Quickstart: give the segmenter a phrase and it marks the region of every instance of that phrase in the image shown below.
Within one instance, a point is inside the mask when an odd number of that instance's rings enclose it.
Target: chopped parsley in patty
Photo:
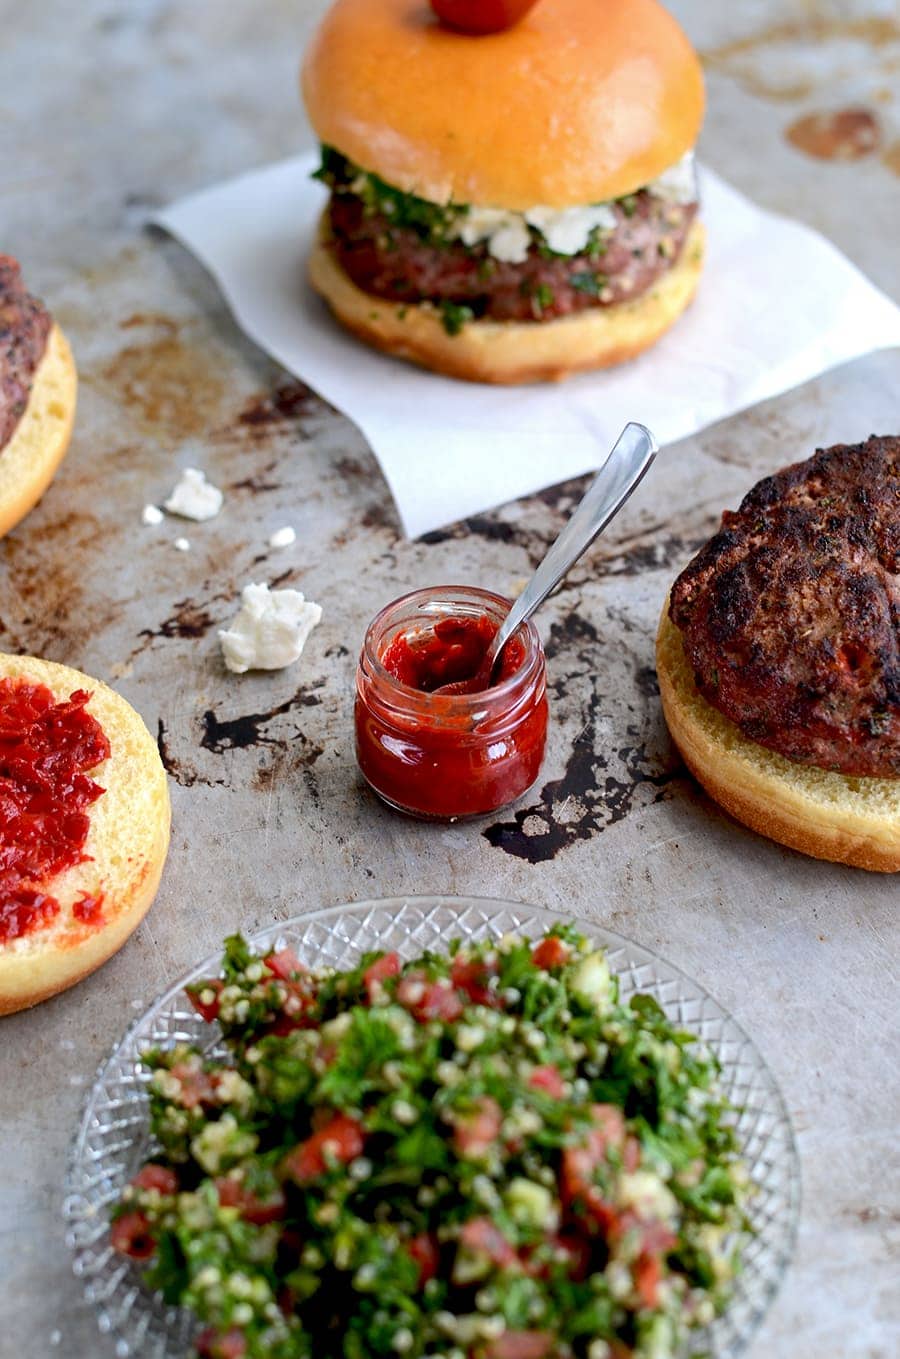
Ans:
[[[221,1026],[228,1056],[211,1058],[189,1045],[149,1053],[154,1154],[125,1191],[111,1228],[115,1248],[149,1262],[148,1281],[201,1318],[198,1353],[211,1359],[303,1359],[440,1356],[444,1359],[618,1359],[675,1355],[690,1330],[708,1323],[727,1301],[745,1221],[746,1182],[714,1060],[647,995],[623,1003],[605,957],[570,927],[559,926],[535,944],[512,935],[403,963],[392,953],[368,953],[352,971],[308,971],[289,949],[258,958],[239,935],[227,940],[222,976],[188,988],[197,1011]]]

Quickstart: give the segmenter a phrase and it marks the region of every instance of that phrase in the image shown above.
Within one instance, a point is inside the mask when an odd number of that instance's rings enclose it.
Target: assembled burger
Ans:
[[[423,0],[336,0],[311,43],[302,71],[303,97],[323,150],[319,176],[332,191],[309,264],[311,282],[343,324],[372,346],[456,377],[499,384],[543,380],[622,362],[652,345],[687,307],[697,286],[704,255],[693,156],[705,104],[700,64],[684,33],[657,0],[542,0],[510,27],[485,33],[449,26],[494,27],[524,7],[515,0],[432,0],[443,19]]]

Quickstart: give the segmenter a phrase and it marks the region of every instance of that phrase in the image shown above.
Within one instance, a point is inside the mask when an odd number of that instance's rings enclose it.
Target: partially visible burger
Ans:
[[[900,438],[872,438],[862,445],[837,445],[763,480],[746,495],[738,511],[724,513],[721,528],[675,581],[658,633],[657,663],[663,707],[670,731],[689,769],[715,800],[750,828],[812,856],[879,871],[900,871]]]
[[[319,176],[332,191],[309,266],[311,281],[341,322],[370,345],[449,375],[482,382],[513,383],[550,379],[627,360],[655,343],[693,298],[704,259],[693,154],[705,107],[701,66],[683,31],[657,0],[542,0],[518,22],[497,33],[462,32],[437,19],[426,0],[335,0],[307,51],[301,78],[306,108],[324,149]],[[434,0],[435,10],[462,24],[523,9],[514,0]]]
[[[66,338],[43,304],[26,290],[17,260],[0,253],[0,537],[14,527],[44,494],[67,450],[74,420],[77,389],[76,369]]]
[[[101,682],[67,666],[28,656],[0,654],[0,777],[3,793],[0,809],[0,1016],[24,1009],[69,988],[107,961],[138,926],[156,895],[169,844],[170,808],[167,781],[155,740],[132,705]]]

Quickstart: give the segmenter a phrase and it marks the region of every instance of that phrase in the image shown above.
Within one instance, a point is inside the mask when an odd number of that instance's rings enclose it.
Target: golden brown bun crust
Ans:
[[[560,379],[579,371],[608,367],[632,358],[655,343],[688,306],[695,292],[703,264],[704,231],[695,221],[680,259],[647,293],[631,301],[544,322],[502,322],[486,320],[470,322],[456,336],[447,334],[438,312],[431,304],[401,305],[361,291],[340,266],[328,244],[328,231],[323,217],[320,237],[309,259],[309,277],[314,289],[324,297],[336,317],[363,341],[383,351],[448,376],[485,383],[516,384]]]
[[[852,777],[792,762],[754,743],[698,693],[679,632],[669,618],[667,605],[661,617],[657,641],[657,665],[663,709],[671,734],[689,770],[714,800],[736,819],[758,833],[813,857],[880,872],[900,872],[900,779]]]
[[[84,852],[93,858],[63,871],[46,886],[60,904],[61,911],[49,925],[19,939],[0,944],[0,1016],[28,1007],[75,984],[114,955],[143,918],[156,893],[169,846],[170,810],[167,782],[156,745],[139,714],[116,691],[74,669],[35,658],[0,654],[0,677],[24,678],[48,686],[58,700],[67,698],[77,688],[93,693],[87,709],[100,723],[110,742],[111,755],[94,773],[105,792],[89,809],[90,827]],[[85,893],[103,896],[100,924],[84,924],[72,916],[72,904]]]
[[[695,145],[703,118],[704,94],[701,66],[683,31],[657,0],[543,0],[514,28],[488,37],[470,37],[440,26],[425,0],[337,0],[315,35],[303,64],[302,87],[309,117],[320,140],[399,188],[438,203],[453,201],[520,211],[538,205],[561,207],[598,202],[630,193],[658,176]]]
[[[0,452],[0,537],[6,534],[32,509],[49,485],[68,448],[75,416],[77,389],[77,374],[70,348],[62,331],[55,323],[50,332],[44,354],[37,368],[26,408],[8,443]]]

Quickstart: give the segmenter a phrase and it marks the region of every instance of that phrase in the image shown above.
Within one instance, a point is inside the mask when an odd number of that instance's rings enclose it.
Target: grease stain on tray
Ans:
[[[875,114],[865,107],[850,107],[828,112],[806,114],[792,122],[786,130],[785,135],[790,144],[810,157],[828,161],[855,161],[874,154],[879,148],[881,137],[880,124]]]
[[[548,862],[579,841],[588,839],[623,820],[635,809],[663,801],[680,771],[668,767],[650,752],[648,739],[649,711],[656,703],[658,691],[654,669],[640,652],[632,653],[627,646],[619,646],[633,667],[632,682],[642,703],[645,720],[634,720],[625,712],[610,713],[610,708],[619,702],[620,686],[605,672],[604,657],[609,645],[589,619],[573,611],[552,627],[546,651],[550,663],[559,655],[565,658],[561,675],[550,683],[556,701],[562,708],[585,679],[590,685],[586,706],[581,715],[581,728],[571,748],[561,777],[543,784],[535,800],[514,812],[511,818],[494,823],[481,833],[491,846],[530,863]],[[607,732],[625,730],[625,743],[608,744]],[[619,617],[618,627],[627,633],[633,626]]]
[[[134,313],[120,322],[120,330],[140,333],[97,369],[89,369],[82,374],[85,381],[95,386],[118,405],[125,407],[134,421],[153,433],[180,439],[205,433],[221,415],[227,392],[222,374],[225,369],[208,334],[200,334],[194,344],[188,332],[201,329],[195,322],[181,322],[160,313]]]

